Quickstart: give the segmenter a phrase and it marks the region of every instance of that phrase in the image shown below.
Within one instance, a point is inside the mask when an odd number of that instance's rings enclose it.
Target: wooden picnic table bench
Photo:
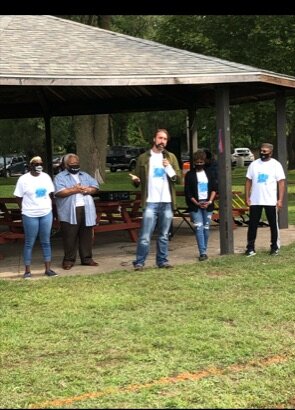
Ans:
[[[99,199],[95,199],[95,203],[97,215],[97,225],[93,229],[94,233],[116,231],[127,230],[132,241],[136,243],[138,235],[138,230],[141,224],[141,219],[133,214],[134,200],[104,201]]]
[[[20,239],[21,235],[18,234],[23,234],[21,210],[19,200],[13,196],[13,198],[9,197],[0,197],[0,225],[7,226],[10,240],[14,239],[13,232],[19,235],[15,235],[15,239]],[[7,236],[5,232],[1,232],[1,236],[3,237]]]
[[[247,224],[249,217],[249,208],[245,202],[243,198],[243,193],[239,191],[232,191],[232,216],[234,224],[233,223],[233,228],[235,228],[239,225]],[[189,226],[192,231],[194,231],[194,228],[190,220],[190,215],[187,209],[186,205],[181,205],[175,210],[174,215],[183,219],[174,231],[174,235],[184,222]],[[212,215],[212,221],[219,223],[220,219],[219,206],[219,200],[218,194],[214,200],[214,209]],[[177,196],[184,197],[184,191],[177,191]]]
[[[0,225],[4,227],[5,230],[0,232],[0,244],[4,244],[18,241],[24,239],[24,234],[22,226],[22,222],[21,211],[19,204],[19,200],[14,197],[2,197],[0,200]],[[0,253],[0,259],[4,259],[4,254]]]
[[[133,210],[139,205],[133,199],[114,201],[103,201],[98,198],[94,198],[97,212],[97,224],[94,228],[94,233],[113,231],[127,230],[130,236],[131,240],[135,242],[137,239],[137,232],[140,226],[141,222],[140,218],[132,214]],[[6,226],[8,229],[0,233],[0,244],[22,239],[24,238],[20,204],[18,198],[12,197],[0,197],[0,225]],[[57,215],[55,202],[53,199],[53,229],[58,230],[60,226]]]

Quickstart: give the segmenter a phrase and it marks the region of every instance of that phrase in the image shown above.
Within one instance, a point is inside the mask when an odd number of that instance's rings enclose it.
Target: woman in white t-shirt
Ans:
[[[23,276],[26,279],[31,278],[31,265],[33,248],[38,235],[42,249],[45,267],[45,275],[50,277],[58,274],[51,269],[51,259],[52,255],[50,237],[53,219],[52,208],[52,201],[50,195],[54,190],[54,186],[51,178],[47,173],[43,172],[43,163],[40,156],[35,156],[30,161],[30,171],[19,178],[13,194],[21,199],[21,208],[23,225],[25,237],[24,244],[23,256],[25,268],[25,272]]]

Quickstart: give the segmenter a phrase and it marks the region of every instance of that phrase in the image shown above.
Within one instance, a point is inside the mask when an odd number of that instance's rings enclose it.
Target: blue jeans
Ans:
[[[138,264],[144,266],[144,264],[149,252],[151,238],[157,224],[158,233],[156,257],[156,263],[158,268],[168,262],[169,229],[173,218],[172,203],[147,203],[143,213],[143,217],[141,227],[140,234],[137,245],[136,259],[133,263],[134,266]]]
[[[30,265],[32,260],[32,250],[39,233],[39,238],[43,253],[44,262],[51,262],[51,248],[50,237],[52,225],[53,217],[52,211],[46,215],[41,217],[29,217],[25,215],[22,215],[23,226],[25,235],[24,248],[23,253],[24,265]]]
[[[209,232],[212,215],[213,212],[209,212],[205,209],[203,209],[199,208],[197,212],[190,212],[191,219],[194,225],[195,229],[195,234],[198,247],[200,255],[207,254],[207,248],[209,236]]]

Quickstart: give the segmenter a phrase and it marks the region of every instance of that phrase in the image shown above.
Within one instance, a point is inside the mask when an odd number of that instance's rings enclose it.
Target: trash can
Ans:
[[[190,169],[190,162],[184,162],[183,165],[182,169],[183,183],[184,185],[184,181],[185,175]]]
[[[237,159],[237,167],[244,167],[244,158],[243,156],[239,156]]]

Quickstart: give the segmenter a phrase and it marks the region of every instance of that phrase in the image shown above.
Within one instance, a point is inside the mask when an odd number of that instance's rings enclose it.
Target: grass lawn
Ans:
[[[251,259],[239,254],[221,256],[202,263],[185,264],[164,272],[152,268],[140,273],[121,271],[90,276],[60,276],[51,280],[0,280],[1,299],[0,354],[0,408],[111,408],[294,408],[295,401],[294,286],[294,272],[295,258],[294,245],[282,247],[279,257],[269,257],[267,252],[261,252]],[[109,174],[104,189],[130,189],[128,172]],[[244,175],[238,170],[234,170],[235,190],[243,190]],[[14,185],[7,186],[11,195]]]
[[[1,301],[1,336],[0,353],[1,361],[0,408],[7,408],[215,408],[293,408],[295,383],[294,304],[294,273],[295,255],[293,247],[283,247],[279,257],[269,257],[266,252],[248,259],[241,255],[229,255],[211,259],[205,263],[186,264],[164,272],[150,268],[142,273],[121,271],[93,276],[58,277],[51,280],[42,279],[34,281],[0,281]]]

